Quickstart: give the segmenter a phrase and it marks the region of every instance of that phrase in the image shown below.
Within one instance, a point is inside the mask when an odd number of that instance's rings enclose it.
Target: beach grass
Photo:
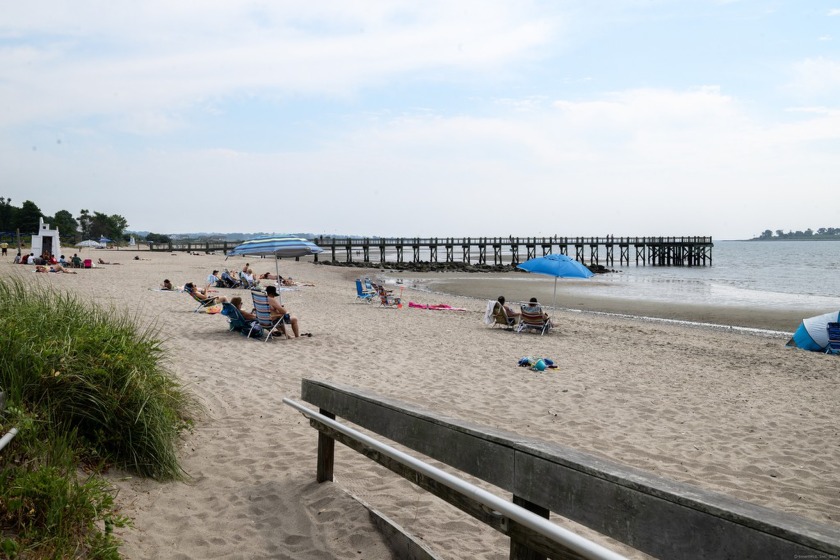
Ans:
[[[139,328],[137,320],[124,312],[95,306],[44,285],[12,277],[0,279],[0,389],[6,393],[9,407],[0,416],[3,431],[16,427],[21,431],[13,443],[1,451],[0,520],[3,529],[14,531],[18,538],[1,540],[6,556],[20,555],[21,547],[28,550],[26,557],[64,557],[68,546],[80,546],[89,551],[87,557],[109,557],[107,551],[116,549],[108,529],[121,520],[113,511],[113,497],[106,483],[95,473],[115,466],[143,476],[167,481],[184,477],[177,456],[177,443],[198,407],[165,366],[162,346],[153,326]]]

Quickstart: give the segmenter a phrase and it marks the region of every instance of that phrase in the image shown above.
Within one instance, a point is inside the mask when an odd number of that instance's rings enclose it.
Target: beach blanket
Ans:
[[[223,307],[221,304],[217,304],[201,308],[199,311],[200,312],[211,314],[217,314],[221,312]]]
[[[409,307],[413,308],[435,310],[466,311],[468,310],[464,308],[457,308],[444,304],[422,304],[414,302],[409,302]]]

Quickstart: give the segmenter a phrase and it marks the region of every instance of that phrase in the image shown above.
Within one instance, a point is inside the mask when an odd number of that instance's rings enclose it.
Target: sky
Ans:
[[[188,232],[308,232],[316,234],[390,236],[712,236],[717,239],[745,239],[770,231],[840,226],[840,0],[571,0],[283,1],[196,0],[125,2],[39,0],[6,4],[0,24],[0,192],[17,206],[30,199],[48,216],[63,209],[78,217],[80,209],[124,216],[131,230],[170,234]]]

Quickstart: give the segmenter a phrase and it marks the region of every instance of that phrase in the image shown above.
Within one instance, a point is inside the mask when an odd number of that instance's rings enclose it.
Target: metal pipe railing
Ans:
[[[0,451],[16,436],[18,432],[18,428],[11,428],[9,432],[4,435],[0,440]]]
[[[564,546],[586,558],[596,560],[618,560],[626,558],[555,524],[546,519],[452,475],[378,441],[287,398],[283,398],[284,403],[296,409],[307,417],[312,418],[347,436],[357,440],[396,461],[411,468],[445,486],[479,502],[506,517]]]

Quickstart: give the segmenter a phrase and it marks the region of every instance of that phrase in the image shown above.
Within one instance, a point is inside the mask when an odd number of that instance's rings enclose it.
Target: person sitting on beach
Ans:
[[[211,274],[207,278],[207,285],[204,291],[207,293],[209,292],[211,287],[215,287],[221,284],[221,279],[219,275],[219,270],[213,270]]]
[[[21,253],[22,252],[18,251],[14,260],[14,264],[20,264],[21,262]]]
[[[82,261],[80,257],[76,254],[75,253],[71,259],[72,266],[75,268],[82,268]]]
[[[163,290],[170,291],[174,289],[172,284],[169,279],[164,279],[163,283],[161,285],[160,289]]]
[[[231,298],[230,303],[239,310],[242,315],[244,319],[251,321],[257,320],[256,314],[253,309],[249,312],[250,311],[245,311],[242,307],[242,297],[236,296]]]
[[[239,274],[241,282],[244,284],[246,288],[253,288],[258,287],[259,283],[254,277],[251,269],[246,266],[240,274]]]
[[[271,285],[266,287],[266,293],[271,311],[271,320],[281,319],[280,325],[280,329],[287,338],[291,338],[286,330],[285,325],[290,325],[296,339],[301,336],[299,330],[299,322],[297,318],[290,315],[285,307],[276,299],[278,294],[276,287]],[[303,336],[311,336],[311,333],[307,333]]]
[[[531,297],[528,305],[522,307],[522,310],[530,314],[541,314],[544,321],[550,325],[551,323],[550,319],[548,314],[544,312],[542,308],[538,302],[537,298]]]
[[[98,259],[98,264],[106,265],[111,264],[109,261],[106,261],[101,258]]]
[[[505,296],[499,296],[497,300],[497,304],[500,309],[503,310],[507,320],[507,323],[512,326],[518,323],[521,315],[519,312],[515,312],[511,307],[506,304]]]
[[[184,290],[195,298],[196,300],[206,304],[217,303],[219,298],[208,294],[197,288],[194,283],[189,282],[184,285]]]

